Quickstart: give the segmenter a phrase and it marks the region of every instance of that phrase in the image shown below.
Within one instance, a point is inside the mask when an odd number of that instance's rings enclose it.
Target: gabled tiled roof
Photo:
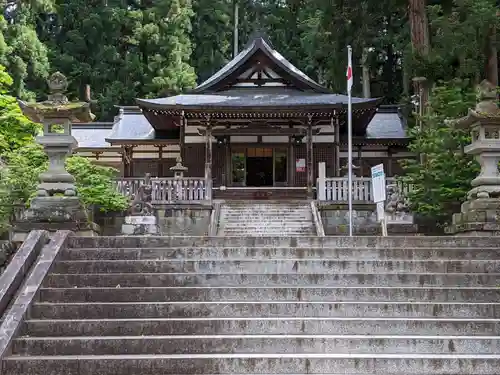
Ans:
[[[125,107],[116,118],[114,123],[102,123],[74,124],[72,132],[78,142],[78,148],[103,148],[112,146],[108,141],[131,140],[145,140],[154,139],[154,130],[147,120],[138,108],[130,107]],[[377,112],[367,128],[367,139],[406,139],[406,133],[403,119],[399,113],[397,106],[383,106]]]
[[[238,88],[207,94],[183,94],[175,96],[155,99],[137,99],[138,104],[145,107],[163,109],[169,108],[182,109],[217,109],[221,110],[235,108],[245,108],[260,107],[262,108],[304,106],[322,106],[341,107],[347,105],[348,99],[347,95],[335,94],[325,94],[310,92],[304,92],[296,89],[272,87],[264,87],[260,88]],[[379,99],[352,98],[354,107],[363,103],[376,105]]]
[[[257,36],[232,60],[212,76],[195,88],[191,93],[200,93],[212,91],[215,85],[224,80],[236,71],[248,61],[257,53],[262,53],[270,59],[277,67],[282,69],[292,77],[303,84],[302,89],[319,93],[330,93],[330,91],[316,82],[296,67],[277,51],[273,49],[269,42],[262,36]]]
[[[366,136],[367,139],[403,139],[407,138],[404,119],[400,113],[397,106],[381,106],[367,127]]]

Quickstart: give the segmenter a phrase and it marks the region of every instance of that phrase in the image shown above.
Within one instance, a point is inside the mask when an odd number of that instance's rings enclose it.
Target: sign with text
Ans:
[[[306,168],[306,160],[304,159],[296,159],[296,172],[305,172]]]
[[[382,163],[371,168],[372,187],[373,199],[374,203],[382,202],[386,200],[386,185],[384,167]]]

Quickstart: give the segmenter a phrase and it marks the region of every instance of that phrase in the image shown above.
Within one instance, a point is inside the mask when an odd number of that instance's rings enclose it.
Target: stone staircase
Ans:
[[[217,235],[222,236],[305,236],[316,235],[316,230],[311,209],[310,203],[306,201],[266,201],[262,202],[248,201],[228,201],[221,204],[218,229]]]
[[[386,238],[299,237],[277,238],[176,238],[102,237],[98,238],[72,238],[70,247],[60,252],[38,295],[8,356],[2,360],[2,375],[125,375],[208,374],[420,374],[500,374],[500,241],[492,239]]]

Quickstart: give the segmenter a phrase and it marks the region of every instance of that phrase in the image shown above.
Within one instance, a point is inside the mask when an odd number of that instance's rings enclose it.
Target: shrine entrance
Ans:
[[[287,150],[283,148],[261,147],[246,147],[244,148],[237,148],[232,151],[231,165],[232,173],[232,186],[253,187],[263,187],[286,186],[287,182],[287,164],[288,166]]]

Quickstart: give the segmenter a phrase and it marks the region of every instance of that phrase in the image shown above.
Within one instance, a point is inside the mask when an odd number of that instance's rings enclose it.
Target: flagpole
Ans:
[[[352,173],[352,147],[353,149],[352,140],[352,81],[350,83],[348,79],[348,199],[349,221],[349,236],[352,237],[353,235],[353,216],[352,197],[353,193],[352,188],[353,184],[352,183],[353,178]],[[348,45],[348,63],[351,70],[351,81],[352,79],[352,47]]]

